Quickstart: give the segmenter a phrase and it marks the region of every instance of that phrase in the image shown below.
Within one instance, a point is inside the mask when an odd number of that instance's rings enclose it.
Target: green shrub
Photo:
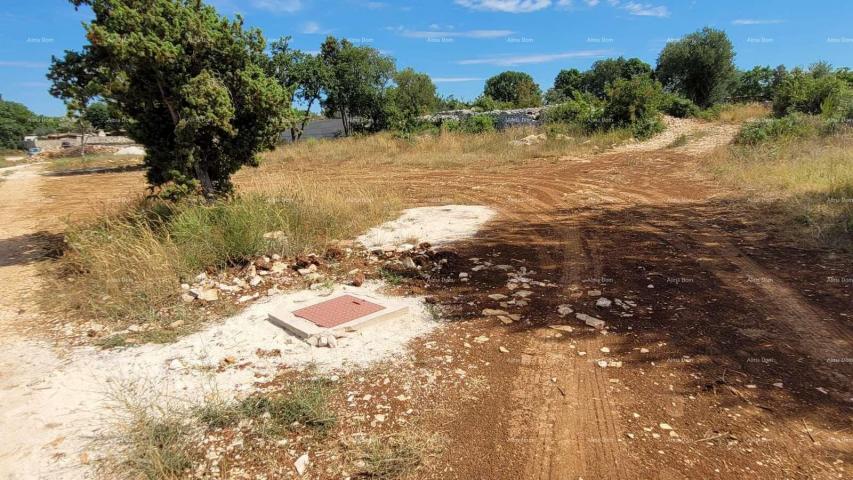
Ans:
[[[656,134],[662,132],[665,128],[657,115],[652,117],[644,117],[637,120],[631,125],[631,130],[635,138],[642,139],[650,138]]]
[[[816,130],[814,122],[809,120],[801,115],[793,114],[780,118],[762,119],[748,122],[744,124],[735,139],[735,143],[749,145],[753,145],[767,141],[785,138],[799,138],[808,136],[814,134]]]
[[[588,132],[595,131],[606,127],[604,116],[603,102],[590,94],[583,94],[577,93],[574,98],[547,110],[544,115],[546,123],[552,124],[559,123],[576,125]]]
[[[477,134],[491,132],[495,131],[495,122],[492,116],[480,114],[468,117],[461,121],[454,120],[444,121],[443,126],[448,132],[457,132],[473,134]]]
[[[660,104],[662,95],[661,86],[658,82],[647,77],[641,76],[627,80],[621,79],[614,82],[607,90],[607,101],[604,108],[604,116],[612,127],[627,127],[631,129],[635,137],[642,139],[650,137],[664,129],[659,117],[658,108]]]
[[[779,86],[773,101],[773,111],[776,116],[781,117],[793,112],[797,112],[814,115],[824,113],[824,105],[829,109],[833,106],[838,106],[842,104],[841,99],[849,97],[850,88],[846,82],[834,74],[830,74],[816,77],[810,73],[798,71],[788,76]],[[828,110],[825,114],[832,114],[832,110]]]
[[[681,118],[687,118],[699,116],[700,111],[699,107],[690,100],[677,94],[667,93],[662,96],[660,108],[663,112],[674,117]]]

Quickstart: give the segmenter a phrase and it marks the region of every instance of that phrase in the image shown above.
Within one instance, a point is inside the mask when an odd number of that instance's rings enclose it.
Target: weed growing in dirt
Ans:
[[[279,436],[289,430],[299,426],[308,427],[320,433],[325,433],[336,424],[336,417],[328,405],[328,398],[332,391],[331,385],[322,379],[297,383],[289,392],[263,393],[250,396],[238,402],[226,402],[217,397],[209,399],[202,405],[195,408],[194,412],[199,421],[211,428],[222,428],[235,425],[242,419],[250,419],[256,422],[264,435]]]
[[[362,438],[346,444],[347,455],[352,463],[357,477],[364,478],[387,480],[399,478],[412,473],[423,464],[428,456],[436,454],[440,449],[441,442],[439,437],[421,432],[411,432],[404,434],[395,434]]]
[[[294,426],[307,426],[320,433],[324,433],[336,424],[336,416],[330,409],[328,405],[328,397],[331,392],[331,387],[327,382],[320,380],[297,384],[289,393],[284,394],[262,395],[251,396],[240,402],[237,409],[243,417],[261,421],[263,433],[275,436]]]
[[[114,447],[114,454],[108,457],[102,467],[107,470],[108,476],[118,475],[125,478],[166,479],[184,478],[186,473],[201,457],[201,452],[197,447],[197,430],[181,410],[171,405],[160,404],[158,399],[153,399],[150,390],[151,385],[130,384],[117,386],[112,398],[119,406],[115,436],[110,438],[109,443]]]

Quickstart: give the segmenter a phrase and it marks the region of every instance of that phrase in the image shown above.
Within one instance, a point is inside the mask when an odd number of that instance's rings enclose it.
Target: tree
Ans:
[[[63,80],[79,86],[92,71],[103,88],[102,96],[114,104],[130,119],[129,135],[146,147],[147,180],[154,186],[173,184],[180,193],[200,187],[206,197],[229,192],[232,188],[229,176],[245,165],[257,165],[256,155],[263,150],[272,148],[284,126],[289,112],[290,96],[276,81],[265,73],[265,41],[257,29],[244,30],[241,16],[230,21],[199,0],[70,0],[76,5],[91,5],[95,18],[85,26],[89,43],[77,55],[54,60],[50,73],[58,73],[54,85],[61,94]],[[64,74],[65,70],[79,67],[78,62],[87,68],[78,73]]]
[[[731,41],[723,31],[706,27],[700,31],[691,34],[678,41],[670,42],[661,52],[657,61],[656,76],[667,89],[681,93],[701,107],[708,107],[725,99],[729,92],[735,72],[734,59],[734,52]]]
[[[630,127],[637,138],[646,138],[662,130],[663,126],[660,122],[658,113],[662,95],[662,88],[659,82],[647,76],[636,76],[630,79],[618,79],[607,87],[607,99],[604,110],[604,116],[611,125],[622,127]]]
[[[774,71],[770,66],[756,66],[750,70],[737,73],[737,77],[732,95],[736,100],[758,101],[762,101],[771,99],[773,95]]]
[[[311,116],[311,110],[315,103],[320,101],[324,88],[328,81],[328,70],[319,55],[312,55],[289,47],[290,37],[283,37],[271,43],[270,73],[286,90],[292,94],[294,101],[299,101],[304,109],[295,116],[290,126],[291,139],[295,142],[300,139]]]
[[[651,76],[652,70],[650,65],[637,58],[626,59],[621,56],[617,58],[610,58],[596,61],[589,70],[582,74],[580,89],[587,92],[591,93],[600,98],[605,98],[607,87],[618,79],[624,79],[628,80],[638,76]]]
[[[506,71],[488,79],[485,84],[484,95],[493,99],[499,102],[507,102],[516,108],[532,107],[541,105],[542,101],[542,96],[540,88],[534,81],[532,77],[526,73],[513,71]]]
[[[86,118],[90,103],[103,92],[104,87],[100,80],[96,66],[92,61],[92,57],[73,51],[66,51],[62,60],[52,56],[52,65],[47,76],[53,83],[50,89],[51,94],[63,100],[66,105],[67,115],[77,125],[81,138],[80,156],[85,156],[87,134],[92,126],[90,121]]]
[[[396,111],[405,119],[410,120],[415,119],[431,111],[435,106],[437,101],[436,94],[436,88],[431,79],[428,75],[417,72],[410,68],[397,72],[394,76],[395,87],[390,90],[389,97]]]
[[[31,133],[31,130],[36,127],[37,119],[35,114],[22,104],[14,102],[0,100],[0,148],[14,149],[19,148],[24,136]]]
[[[326,97],[323,105],[328,113],[336,113],[341,116],[345,135],[349,135],[353,132],[352,117],[361,117],[368,121],[371,130],[378,130],[387,126],[386,97],[388,88],[395,71],[395,66],[392,58],[381,54],[378,50],[365,46],[356,46],[345,39],[339,40],[329,35],[321,47],[320,57],[328,71],[328,79],[325,89]]]

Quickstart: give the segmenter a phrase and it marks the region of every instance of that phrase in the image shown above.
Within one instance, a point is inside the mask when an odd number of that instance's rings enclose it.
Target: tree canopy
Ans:
[[[506,102],[517,108],[533,107],[541,105],[542,99],[542,94],[540,88],[529,74],[515,71],[506,71],[488,79],[485,84],[484,95],[493,99],[499,102]]]
[[[357,46],[345,39],[339,40],[329,35],[321,47],[320,57],[329,71],[325,88],[326,96],[323,105],[328,113],[336,113],[341,116],[346,136],[350,134],[353,128],[351,122],[353,117],[360,117],[367,122],[371,130],[378,130],[385,127],[387,121],[385,107],[387,90],[395,72],[395,66],[392,58],[381,54],[378,50],[365,46]]]
[[[699,31],[688,35],[680,40],[668,43],[661,52],[657,61],[656,76],[667,89],[680,93],[702,107],[707,107],[728,97],[735,73],[734,59],[735,55],[732,44],[725,32],[707,27]]]
[[[288,118],[291,96],[281,85],[266,73],[265,41],[258,29],[244,29],[241,17],[230,20],[217,14],[214,8],[196,0],[71,0],[75,5],[90,4],[95,18],[85,26],[89,42],[81,52],[67,52],[64,58],[53,60],[51,71],[55,94],[66,95],[63,85],[82,86],[90,74],[102,88],[100,94],[111,101],[131,120],[129,134],[146,147],[147,179],[153,185],[171,184],[184,191],[200,187],[206,196],[227,193],[231,188],[230,175],[244,165],[257,165],[256,154],[273,147]]]

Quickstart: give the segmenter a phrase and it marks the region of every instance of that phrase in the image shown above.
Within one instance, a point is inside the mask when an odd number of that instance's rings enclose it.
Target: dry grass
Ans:
[[[510,142],[542,131],[534,128],[516,128],[498,132],[471,134],[444,132],[439,135],[426,134],[412,139],[399,138],[387,132],[365,137],[353,137],[336,140],[305,141],[296,145],[284,146],[267,155],[262,170],[272,171],[289,168],[327,169],[345,164],[349,167],[357,167],[372,170],[385,167],[399,167],[425,169],[458,169],[463,168],[492,169],[520,164],[531,159],[576,155],[606,150],[630,138],[630,132],[620,130],[586,135],[571,131],[560,132],[551,130],[546,141],[536,145],[516,147],[511,146]],[[557,137],[556,133],[562,133],[569,138]]]
[[[752,146],[731,146],[715,151],[710,160],[710,165],[717,177],[748,192],[752,200],[763,206],[777,207],[783,213],[793,233],[801,237],[806,236],[821,243],[848,248],[853,244],[853,133],[847,132],[823,137],[815,136],[803,139],[780,140]]]
[[[393,217],[401,205],[393,191],[342,183],[312,186],[302,179],[276,179],[276,187],[257,182],[243,194],[232,200],[225,200],[211,204],[189,203],[174,205],[144,199],[93,224],[71,225],[66,233],[66,252],[58,262],[55,279],[44,291],[42,304],[49,309],[72,312],[85,319],[93,318],[119,326],[148,322],[163,325],[178,319],[190,320],[192,312],[180,302],[180,285],[206,268],[240,264],[259,255],[277,253],[283,256],[321,250],[333,240],[351,238],[372,226]],[[284,240],[274,241],[264,238],[264,234],[272,231],[284,231]]]
[[[404,432],[384,435],[380,436],[354,437],[348,441],[343,442],[343,455],[351,465],[357,478],[388,480],[400,478],[408,478],[424,465],[428,458],[435,455],[441,451],[443,444],[443,439],[437,434],[410,429]]]
[[[699,117],[707,120],[718,121],[724,123],[740,124],[746,121],[766,117],[770,115],[771,111],[770,107],[761,103],[738,103],[734,104],[724,104],[715,106],[701,113]]]
[[[111,170],[118,170],[141,166],[143,157],[126,155],[118,156],[110,154],[94,154],[83,157],[79,156],[65,157],[48,160],[47,170],[54,172],[65,172]]]

